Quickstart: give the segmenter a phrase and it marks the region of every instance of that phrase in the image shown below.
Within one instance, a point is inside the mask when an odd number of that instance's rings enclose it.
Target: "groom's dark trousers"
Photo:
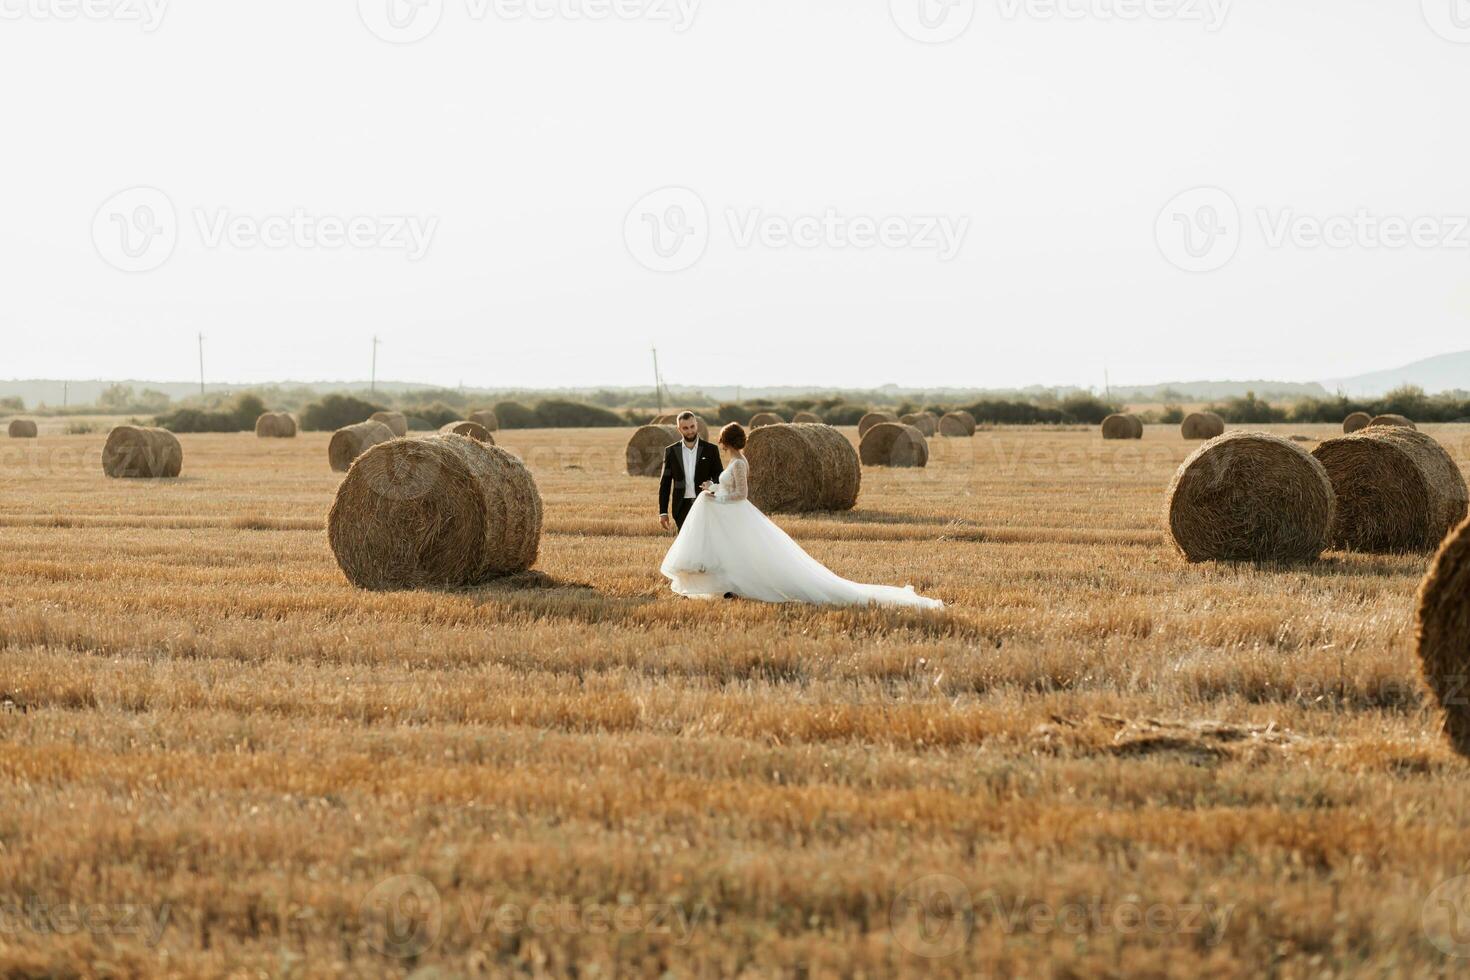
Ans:
[[[672,515],[680,530],[696,498],[685,498],[685,478],[683,445],[682,440],[666,448],[659,490],[659,513]],[[700,439],[696,446],[696,460],[693,484],[697,496],[699,487],[706,481],[718,481],[723,467],[719,450],[714,444]]]

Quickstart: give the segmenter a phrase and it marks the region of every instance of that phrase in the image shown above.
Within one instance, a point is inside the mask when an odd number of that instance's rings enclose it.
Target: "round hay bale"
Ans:
[[[453,434],[461,435],[488,445],[495,445],[494,437],[488,429],[481,423],[469,420],[464,420],[447,423],[439,429],[439,433],[444,435]]]
[[[776,413],[770,412],[760,412],[753,416],[747,428],[752,429],[772,425],[785,424],[784,419]]]
[[[120,425],[110,431],[102,452],[102,467],[105,475],[118,478],[174,478],[180,475],[183,457],[181,445],[173,433],[161,428]]]
[[[1349,414],[1344,420],[1342,425],[1344,433],[1351,434],[1369,426],[1373,418],[1368,413],[1359,411]]]
[[[542,525],[542,502],[531,472],[509,452],[453,433],[420,439],[397,439],[373,446],[357,460],[339,487],[328,517],[328,539],[340,568],[351,583],[366,589],[464,587],[529,569],[536,561]]]
[[[793,424],[825,424],[821,416],[809,411],[800,411],[793,416]]]
[[[403,437],[407,435],[408,429],[408,420],[403,413],[391,411],[375,412],[370,418],[370,421],[377,421],[387,426],[395,437]]]
[[[491,409],[483,409],[469,412],[467,421],[478,423],[491,433],[498,431],[499,427],[497,414]]]
[[[1163,524],[1176,548],[1188,561],[1296,561],[1316,559],[1328,545],[1334,512],[1333,490],[1323,465],[1293,442],[1270,434],[1234,431],[1205,443],[1183,462],[1167,491]]]
[[[858,431],[860,440],[874,426],[884,423],[896,423],[900,420],[895,414],[887,412],[875,412],[867,413],[861,417],[858,426]]]
[[[632,476],[661,477],[665,451],[670,446],[683,440],[676,426],[670,425],[649,425],[638,428],[628,442],[625,455],[628,474]]]
[[[1142,422],[1135,416],[1130,414],[1116,413],[1105,418],[1101,426],[1102,437],[1106,440],[1121,440],[1142,439],[1144,432]]]
[[[938,434],[938,419],[933,413],[925,411],[917,413],[913,413],[902,416],[900,420],[903,424],[909,425],[919,430],[921,434],[927,438],[932,438]]]
[[[1470,757],[1470,696],[1467,692],[1467,678],[1470,674],[1470,522],[1466,522],[1443,543],[1419,589],[1416,638],[1423,676],[1439,705],[1445,734],[1455,751]]]
[[[1205,440],[1212,439],[1224,434],[1225,430],[1225,422],[1220,416],[1212,412],[1195,412],[1186,417],[1181,426],[1181,432],[1184,439],[1189,440]]]
[[[1416,430],[1417,425],[1404,416],[1390,413],[1377,416],[1370,420],[1367,427],[1403,427]]]
[[[862,465],[890,467],[923,467],[927,465],[929,453],[927,443],[923,435],[916,427],[895,422],[885,422],[872,426],[862,438],[859,450]]]
[[[956,438],[967,438],[973,436],[976,430],[976,425],[972,416],[965,412],[949,412],[940,418],[938,424],[938,434],[943,437]]]
[[[339,472],[347,472],[355,460],[373,446],[395,438],[393,431],[386,425],[380,422],[370,420],[336,430],[329,443],[329,460],[332,470]]]
[[[836,428],[823,424],[782,424],[764,426],[750,433],[745,451],[750,467],[749,499],[765,513],[849,510],[856,504],[861,485],[861,468],[858,454],[849,440]]]
[[[293,417],[283,412],[266,412],[259,416],[255,425],[255,434],[260,438],[294,438],[297,434],[297,426]]]
[[[38,438],[38,429],[35,421],[26,419],[15,419],[9,422],[8,433],[10,438]]]
[[[1371,553],[1430,551],[1439,546],[1445,536],[1465,519],[1470,499],[1465,480],[1453,458],[1436,440],[1417,430],[1393,426],[1373,427],[1322,442],[1312,452],[1327,470],[1336,498],[1336,515],[1331,536],[1334,548]]]

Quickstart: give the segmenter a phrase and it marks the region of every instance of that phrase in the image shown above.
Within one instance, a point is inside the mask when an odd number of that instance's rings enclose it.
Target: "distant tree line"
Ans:
[[[1253,392],[1212,405],[1208,408],[1232,424],[1258,424],[1278,422],[1339,423],[1350,414],[1361,411],[1370,415],[1399,414],[1418,422],[1470,422],[1470,393],[1460,391],[1429,395],[1419,387],[1405,386],[1376,399],[1322,398],[1302,399],[1289,406],[1282,406],[1257,398]],[[1183,412],[1175,406],[1167,406],[1163,422],[1182,421]]]

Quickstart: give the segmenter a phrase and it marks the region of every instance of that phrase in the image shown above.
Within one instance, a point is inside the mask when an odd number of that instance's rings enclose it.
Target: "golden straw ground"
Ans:
[[[803,963],[812,976],[1443,976],[1459,968],[1425,929],[1425,908],[1469,867],[1470,766],[1440,736],[1438,705],[1419,679],[1413,611],[1428,555],[1333,553],[1302,565],[1186,564],[1171,553],[1158,519],[1168,481],[1193,449],[1174,426],[1151,427],[1145,441],[1106,442],[1088,430],[998,428],[931,442],[926,469],[867,469],[853,510],[774,516],[814,556],[848,578],[911,583],[949,603],[937,616],[684,601],[670,595],[656,568],[670,540],[657,529],[656,483],[624,474],[628,429],[497,432],[498,443],[528,461],[546,510],[535,569],[467,591],[371,592],[348,583],[329,548],[325,518],[342,476],[325,465],[330,432],[266,441],[249,434],[179,436],[188,464],[179,480],[106,480],[97,464],[111,419],[89,435],[66,435],[48,418],[41,439],[0,441],[0,898],[168,915],[160,931],[15,929],[0,935],[0,975],[438,975],[769,976]],[[411,944],[415,913],[439,913],[422,949],[382,943],[391,910]],[[1470,426],[1424,426],[1466,468]],[[408,881],[428,883],[428,905],[390,904]],[[1338,435],[1336,425],[1270,427],[1275,434]],[[535,908],[551,922],[539,931],[514,918]]]

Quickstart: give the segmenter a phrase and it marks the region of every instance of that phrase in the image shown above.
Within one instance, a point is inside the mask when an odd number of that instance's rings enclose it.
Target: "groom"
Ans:
[[[698,424],[693,412],[686,411],[679,414],[677,421],[682,441],[669,446],[665,451],[659,491],[660,524],[666,531],[672,523],[681,528],[705,481],[718,481],[722,468],[720,453],[714,444],[698,438]]]

